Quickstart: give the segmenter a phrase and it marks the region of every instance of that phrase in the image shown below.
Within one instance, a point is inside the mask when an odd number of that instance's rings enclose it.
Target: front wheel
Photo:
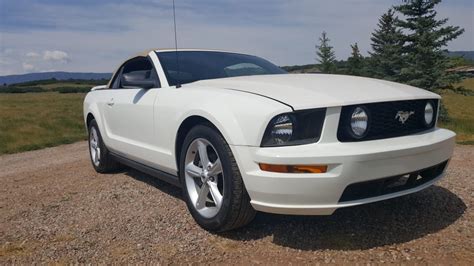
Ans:
[[[120,169],[120,164],[113,159],[104,143],[96,121],[92,120],[89,125],[89,139],[88,137],[90,158],[93,166],[96,171],[100,173],[106,173],[115,171]]]
[[[234,229],[248,224],[255,217],[255,211],[250,204],[250,199],[243,183],[241,175],[234,157],[228,145],[221,135],[214,129],[208,126],[198,125],[191,130],[185,138],[181,153],[180,164],[180,177],[183,189],[183,193],[188,207],[193,217],[200,226],[211,231],[225,231]]]

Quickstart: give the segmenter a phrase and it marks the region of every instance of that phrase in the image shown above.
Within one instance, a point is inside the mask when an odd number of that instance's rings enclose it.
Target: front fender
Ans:
[[[275,116],[279,114],[292,111],[290,107],[268,98],[260,96],[237,91],[227,90],[219,90],[211,89],[211,91],[196,90],[195,94],[203,94],[212,93],[212,96],[206,97],[197,97],[193,99],[203,99],[200,101],[195,101],[189,102],[185,111],[181,113],[177,120],[176,129],[175,133],[185,119],[192,116],[200,116],[210,121],[221,133],[226,140],[231,145],[260,146],[261,140],[269,121]],[[192,91],[188,94],[194,94]]]

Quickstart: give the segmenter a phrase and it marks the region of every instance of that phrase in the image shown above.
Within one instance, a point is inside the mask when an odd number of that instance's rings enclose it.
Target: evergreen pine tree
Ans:
[[[352,50],[351,55],[348,59],[348,68],[347,73],[350,75],[360,76],[363,75],[364,69],[364,59],[360,52],[357,42],[353,45],[351,45]]]
[[[398,81],[400,72],[403,65],[403,61],[402,57],[404,40],[401,30],[396,25],[397,18],[393,10],[389,9],[386,13],[381,16],[378,23],[378,27],[372,34],[371,40],[372,42],[371,46],[373,51],[368,53],[371,55],[370,61],[370,75],[377,78],[385,79],[394,81]]]
[[[316,44],[317,53],[316,51],[317,57],[317,59],[320,64],[320,70],[324,73],[333,73],[336,71],[335,60],[335,54],[333,50],[333,47],[329,45],[330,40],[327,36],[326,32],[323,32],[319,40],[321,44],[317,45]]]
[[[442,0],[404,0],[405,3],[395,7],[397,11],[404,15],[405,19],[401,20],[397,19],[397,25],[404,29],[404,36],[405,44],[404,48],[406,65],[401,69],[401,81],[409,84],[415,86],[430,90],[434,90],[438,88],[445,87],[457,80],[457,76],[446,72],[448,65],[448,60],[445,54],[445,48],[448,42],[455,39],[463,33],[465,29],[455,26],[444,26],[449,19],[444,19],[438,20],[436,17],[437,13],[434,8]]]

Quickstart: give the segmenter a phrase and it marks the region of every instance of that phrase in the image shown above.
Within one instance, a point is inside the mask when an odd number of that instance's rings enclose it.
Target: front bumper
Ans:
[[[341,196],[348,185],[416,172],[442,163],[450,159],[455,145],[455,133],[448,130],[436,128],[428,132],[395,138],[362,142],[344,143],[333,141],[325,142],[324,138],[318,143],[308,145],[268,148],[241,146],[231,146],[239,167],[247,190],[250,196],[252,205],[256,210],[273,213],[305,215],[329,215],[339,208],[353,206],[397,197],[419,191],[433,184],[444,175],[444,171],[420,185],[392,193],[348,201],[341,201]],[[327,173],[321,174],[291,174],[267,172],[260,170],[258,163],[277,164],[329,165]]]

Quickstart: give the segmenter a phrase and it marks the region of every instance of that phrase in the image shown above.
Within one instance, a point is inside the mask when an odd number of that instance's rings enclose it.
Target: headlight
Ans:
[[[266,129],[261,146],[264,147],[270,147],[292,145],[298,145],[316,142],[319,140],[325,116],[326,109],[312,109],[314,110],[297,111],[295,112],[278,115],[271,120]]]
[[[351,116],[351,122],[350,120],[351,130],[353,134],[356,138],[361,138],[365,136],[367,132],[369,118],[367,112],[364,107],[356,107],[353,112]]]
[[[276,144],[283,144],[289,141],[291,138],[293,134],[293,122],[291,116],[286,114],[284,115],[277,116],[273,124],[271,131],[271,137],[275,143]]]
[[[425,106],[424,115],[424,121],[426,126],[430,126],[432,123],[434,119],[434,107],[432,102],[430,101],[428,101]]]

